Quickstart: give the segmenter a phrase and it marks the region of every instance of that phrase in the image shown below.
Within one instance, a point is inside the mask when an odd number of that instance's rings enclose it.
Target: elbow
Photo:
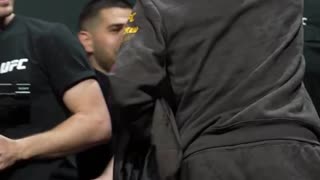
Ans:
[[[91,139],[94,145],[95,144],[103,144],[109,142],[112,136],[112,130],[111,119],[107,112],[99,115],[97,115],[91,123],[92,123],[92,130],[91,128],[92,134]]]

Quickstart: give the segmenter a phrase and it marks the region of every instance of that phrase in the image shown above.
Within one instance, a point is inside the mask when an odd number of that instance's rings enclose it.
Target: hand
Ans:
[[[10,139],[1,135],[0,136],[0,171],[5,169],[12,165],[17,161],[20,160],[19,153],[19,146],[17,141]]]

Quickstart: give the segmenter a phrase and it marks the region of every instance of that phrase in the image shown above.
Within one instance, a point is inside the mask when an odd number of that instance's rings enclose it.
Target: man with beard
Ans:
[[[110,112],[112,109],[112,103],[110,97],[110,88],[108,76],[107,76],[111,69],[115,61],[117,52],[121,45],[124,34],[124,29],[132,9],[132,5],[123,0],[91,0],[83,8],[79,18],[79,28],[78,37],[86,52],[90,62],[96,71],[97,79],[103,91],[104,96],[109,106],[108,105]],[[90,179],[95,178],[103,172],[109,161],[111,166],[108,168],[111,169],[113,164],[111,160],[112,152],[111,143],[99,146],[81,153],[78,157],[79,162],[78,164],[80,176],[84,179]],[[107,170],[103,175],[107,177]],[[95,163],[95,167],[91,165]]]

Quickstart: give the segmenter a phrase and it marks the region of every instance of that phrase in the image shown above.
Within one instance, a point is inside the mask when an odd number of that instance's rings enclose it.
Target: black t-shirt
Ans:
[[[0,134],[4,135],[10,138],[20,138],[48,130],[59,124],[71,114],[63,104],[62,99],[64,92],[81,81],[88,78],[94,78],[95,74],[87,62],[85,53],[77,40],[67,28],[60,24],[46,22],[20,16],[16,16],[13,20],[0,34],[0,61],[1,65],[0,76]],[[4,171],[0,172],[0,179],[15,180],[27,179],[34,180],[59,179],[77,179],[76,167],[73,155],[51,160],[32,160],[25,162],[19,162],[14,166]]]
[[[319,12],[320,6],[320,1],[316,0],[305,0],[304,21],[305,44],[304,49],[304,53],[306,61],[306,70],[305,77],[304,81],[307,89],[314,103],[317,110],[318,114],[320,113],[320,10]]]

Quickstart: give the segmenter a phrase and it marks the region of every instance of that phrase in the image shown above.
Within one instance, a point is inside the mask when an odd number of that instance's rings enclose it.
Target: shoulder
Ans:
[[[34,37],[38,39],[39,38],[49,39],[53,37],[58,38],[65,38],[63,37],[68,36],[72,35],[71,31],[63,24],[59,23],[51,22],[39,19],[28,17],[22,16],[18,16],[19,20],[26,26],[28,30],[32,35]]]

